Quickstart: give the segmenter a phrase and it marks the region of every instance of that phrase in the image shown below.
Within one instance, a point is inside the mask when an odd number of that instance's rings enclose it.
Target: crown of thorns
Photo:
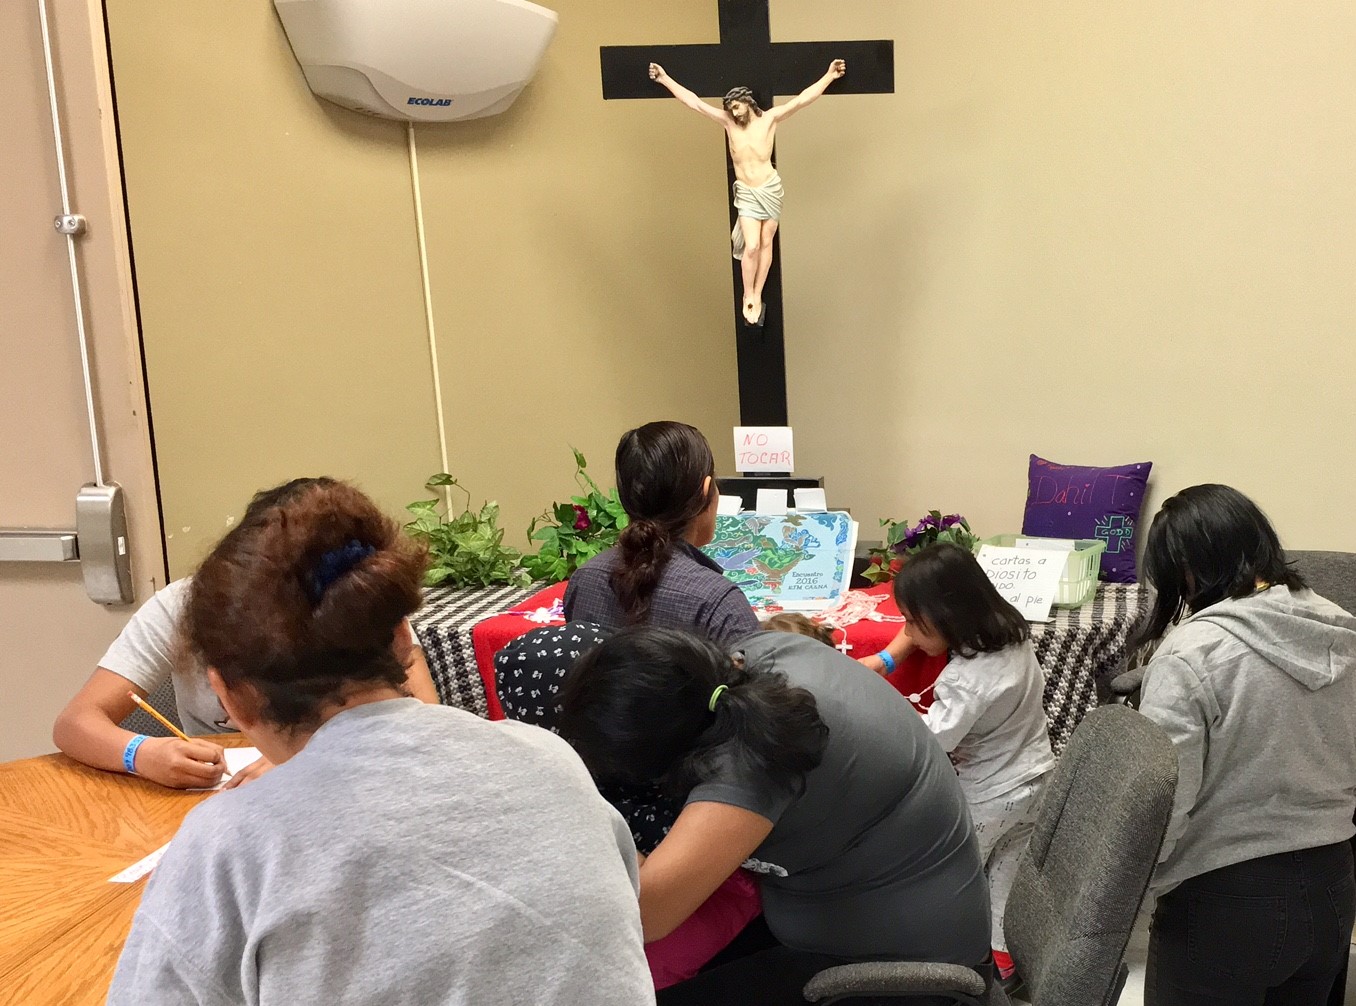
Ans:
[[[745,86],[738,86],[728,91],[723,100],[724,105],[728,105],[735,101],[739,101],[749,104],[755,104],[753,93],[749,87]]]

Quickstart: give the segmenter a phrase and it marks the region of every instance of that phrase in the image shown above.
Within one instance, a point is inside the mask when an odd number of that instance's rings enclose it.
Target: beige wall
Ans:
[[[307,91],[270,3],[164,4],[146,0],[109,0],[112,45],[171,565],[176,576],[186,572],[262,484],[321,471],[356,478],[392,509],[423,494],[422,482],[440,467],[405,128],[322,104]],[[601,100],[597,47],[638,30],[626,4],[575,0],[559,4],[562,25],[538,78],[509,113],[483,122],[418,127],[417,137],[451,469],[479,499],[497,495],[511,539],[522,537],[530,517],[571,489],[570,443],[586,452],[599,479],[611,480],[611,450],[623,428],[653,418],[675,416],[719,433],[736,420],[719,135],[678,107],[648,108]],[[697,41],[714,28],[714,16],[668,12],[642,29],[678,41]],[[693,200],[713,206],[704,228],[692,226]]]
[[[789,203],[783,231],[792,418],[804,467],[826,474],[831,495],[867,518],[915,516],[930,507],[965,511],[984,534],[1019,529],[1030,451],[1066,463],[1155,462],[1152,504],[1187,484],[1222,480],[1257,497],[1291,546],[1356,549],[1356,523],[1345,518],[1356,483],[1350,382],[1356,366],[1356,241],[1356,63],[1356,7],[1334,0],[1285,7],[1263,2],[969,4],[780,0],[772,6],[774,39],[894,37],[898,94],[827,99],[787,125],[778,143]]]
[[[1018,528],[1030,451],[1068,463],[1156,462],[1152,503],[1185,484],[1219,479],[1256,495],[1292,545],[1356,548],[1356,525],[1329,517],[1354,486],[1347,396],[1327,387],[1352,369],[1356,130],[1351,62],[1356,12],[1335,0],[1288,9],[1248,0],[1225,11],[1213,3],[961,5],[937,2],[777,0],[772,7],[775,39],[891,37],[896,41],[897,94],[828,98],[783,129],[779,160],[790,191],[783,233],[791,412],[803,471],[826,474],[831,497],[865,519],[912,516],[931,506],[965,511],[984,534]],[[320,104],[305,89],[269,4],[109,2],[172,565],[182,573],[262,483],[318,469],[357,477],[393,507],[413,497],[438,458],[403,129]],[[651,6],[562,0],[560,30],[536,81],[504,117],[417,129],[451,469],[480,497],[498,496],[510,533],[569,486],[568,443],[584,449],[605,481],[617,432],[654,416],[684,417],[709,431],[725,466],[736,409],[719,138],[674,102],[603,102],[599,94],[597,45],[715,40],[714,3]]]
[[[0,4],[0,93],[7,95],[8,113],[0,123],[0,388],[0,527],[74,529],[76,492],[94,476],[65,239],[55,234],[51,223],[61,204],[36,4]],[[82,0],[53,0],[50,6],[73,208],[88,218],[89,230],[78,242],[91,361],[103,439],[104,476],[125,489],[134,580],[138,599],[146,599],[165,575],[133,305],[102,30],[96,3],[91,11]],[[131,612],[130,606],[102,607],[87,599],[78,563],[57,564],[0,564],[0,690],[0,761],[51,750],[50,731],[57,712],[85,679]]]
[[[108,7],[148,374],[172,574],[183,575],[240,514],[253,491],[298,475],[330,474],[357,479],[391,507],[413,497],[437,460],[408,172],[400,126],[317,104],[305,88],[269,3],[164,4],[115,0]]]

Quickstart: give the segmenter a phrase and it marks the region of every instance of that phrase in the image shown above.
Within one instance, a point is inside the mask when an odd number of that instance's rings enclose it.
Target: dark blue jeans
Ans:
[[[1279,854],[1228,866],[1186,881],[1158,901],[1152,921],[1146,977],[1146,1006],[1224,1006],[1326,1006],[1336,978],[1347,960],[1356,908],[1356,885],[1351,844],[1346,843]]]

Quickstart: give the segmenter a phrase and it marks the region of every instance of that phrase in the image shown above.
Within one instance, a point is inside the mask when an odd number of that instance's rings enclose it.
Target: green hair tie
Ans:
[[[724,692],[728,690],[729,685],[721,684],[714,689],[708,703],[708,708],[710,712],[714,713],[716,708],[717,701]]]

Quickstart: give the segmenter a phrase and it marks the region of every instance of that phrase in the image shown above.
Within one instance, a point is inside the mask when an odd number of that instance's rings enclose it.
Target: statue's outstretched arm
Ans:
[[[834,59],[822,77],[803,91],[785,103],[770,110],[775,120],[779,121],[806,107],[822,95],[832,82],[845,75],[846,71],[845,61],[841,59]]]
[[[658,63],[651,63],[649,67],[650,78],[665,87],[685,106],[723,125],[727,122],[723,109],[715,107],[704,101],[697,95],[671,78]]]

